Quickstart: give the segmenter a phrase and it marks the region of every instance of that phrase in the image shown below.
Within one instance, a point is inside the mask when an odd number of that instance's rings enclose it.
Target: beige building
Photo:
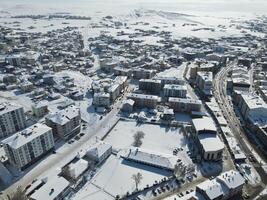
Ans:
[[[80,110],[78,107],[71,105],[73,106],[69,106],[63,110],[60,111],[55,113],[49,114],[46,118],[46,124],[53,129],[53,134],[63,139],[67,139],[75,135],[80,132],[80,127],[81,119]]]

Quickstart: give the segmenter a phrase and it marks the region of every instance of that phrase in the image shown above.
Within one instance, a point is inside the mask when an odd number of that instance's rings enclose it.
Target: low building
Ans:
[[[193,136],[197,142],[198,142],[201,153],[204,160],[215,161],[221,160],[224,148],[224,143],[222,142],[221,141],[217,135],[217,130],[212,118],[208,117],[205,117],[201,118],[193,119],[192,121],[195,132],[194,131]]]
[[[166,97],[171,97],[186,98],[187,91],[187,87],[184,85],[168,84],[166,84],[163,89],[164,95]]]
[[[103,162],[110,154],[111,156],[112,150],[112,146],[110,144],[103,142],[99,142],[95,144],[91,147],[91,148],[87,150],[86,155],[89,158],[99,163]]]
[[[160,154],[152,152],[139,148],[131,148],[125,152],[122,156],[124,159],[151,166],[167,170],[174,170],[174,168],[177,162],[178,158],[172,155],[168,155]]]
[[[222,189],[220,184],[214,179],[212,180],[207,180],[197,185],[196,190],[198,192],[203,195],[206,200],[222,200],[225,194],[224,193]]]
[[[235,196],[241,196],[242,194],[242,190],[245,183],[245,180],[238,171],[232,170],[225,172],[221,174],[221,175],[216,178],[217,182],[218,182],[223,186],[221,187],[227,188],[227,190],[226,194],[227,198],[231,198]]]
[[[65,167],[68,167],[68,172],[69,172],[68,176],[70,176],[65,178],[71,178],[74,182],[75,180],[75,182],[79,180],[88,168],[89,166],[89,165],[88,161],[87,161],[83,159],[74,159],[71,163],[66,166]],[[64,166],[63,168],[64,169]]]
[[[169,106],[176,112],[182,112],[189,113],[194,112],[192,111],[199,112],[201,110],[201,106],[202,104],[200,100],[189,99],[185,98],[176,98],[170,97],[168,101],[169,102]]]
[[[22,106],[16,104],[5,102],[0,104],[0,138],[2,137],[6,137],[26,127],[26,122],[24,110]]]
[[[55,177],[48,177],[48,179],[46,183],[44,184],[39,188],[35,190],[33,194],[28,198],[31,200],[59,200],[64,199],[64,197],[68,195],[71,191],[70,184],[66,179],[62,177],[57,176]]]
[[[42,117],[48,113],[48,106],[47,102],[43,101],[41,101],[32,105],[32,111],[34,116],[38,117]]]
[[[140,80],[139,81],[139,90],[141,90],[149,92],[152,94],[159,94],[161,90],[161,82],[160,80],[148,79],[142,79]]]
[[[207,180],[201,183],[196,186],[196,192],[201,194],[206,200],[219,200],[238,199],[242,194],[242,190],[245,183],[244,179],[238,171],[231,170],[221,174],[221,175],[212,180]]]
[[[48,152],[54,148],[54,140],[53,136],[52,129],[46,125],[37,123],[37,124],[31,126],[9,137],[2,141],[7,156],[10,163],[20,169],[24,169],[30,165]]]
[[[69,106],[63,110],[47,115],[45,119],[48,126],[52,128],[53,132],[54,135],[66,140],[67,139],[75,135],[80,132],[80,127],[81,119],[80,110],[78,107],[74,106]]]
[[[127,98],[130,99],[134,100],[135,103],[133,104],[136,106],[142,108],[142,107],[155,108],[159,100],[160,100],[158,96],[151,95],[137,94],[132,93],[128,95]]]
[[[93,105],[98,106],[102,107],[100,106],[102,106],[106,108],[108,108],[110,105],[110,95],[109,93],[105,93],[101,92],[103,93],[95,93],[93,99]]]

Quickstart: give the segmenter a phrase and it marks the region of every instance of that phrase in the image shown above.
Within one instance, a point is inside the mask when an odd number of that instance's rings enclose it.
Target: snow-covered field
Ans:
[[[163,170],[132,162],[126,161],[121,158],[111,155],[101,168],[90,183],[77,193],[77,195],[72,199],[76,200],[80,200],[84,199],[88,200],[103,199],[111,199],[105,197],[112,195],[113,199],[117,194],[122,195],[126,194],[127,191],[132,192],[135,188],[135,183],[131,177],[135,174],[139,172],[142,174],[142,179],[138,187],[139,189],[144,188],[147,184],[152,185],[156,180],[159,181],[163,178],[171,175],[171,173]],[[95,190],[90,190],[93,188]],[[98,189],[94,188],[97,187]]]
[[[141,148],[142,148],[156,152],[167,154],[173,154],[173,149],[182,147],[184,150],[179,152],[178,155],[183,160],[186,162],[190,162],[188,157],[186,153],[188,150],[187,143],[188,143],[183,134],[179,128],[170,128],[157,125],[147,124],[142,124],[138,125],[134,122],[119,121],[117,125],[116,125],[105,139],[105,142],[112,144],[114,149],[122,149],[131,147],[134,140],[133,137],[136,132],[141,131],[145,134],[142,142]]]

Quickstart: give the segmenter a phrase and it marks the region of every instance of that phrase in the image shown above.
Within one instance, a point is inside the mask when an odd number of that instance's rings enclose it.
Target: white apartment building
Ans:
[[[23,107],[18,105],[6,102],[1,104],[0,105],[0,138],[9,136],[10,135],[24,128],[25,128],[26,124],[25,123],[25,116]]]
[[[81,118],[80,110],[78,107],[71,105],[73,106],[69,106],[63,110],[60,111],[55,113],[49,114],[46,118],[46,124],[53,129],[53,134],[63,139],[67,139],[76,134],[80,132],[80,128]]]
[[[54,140],[52,130],[51,128],[43,124],[38,123],[31,126],[9,137],[2,141],[7,156],[10,163],[16,167],[20,169],[24,169],[37,160],[43,155],[54,148]]]

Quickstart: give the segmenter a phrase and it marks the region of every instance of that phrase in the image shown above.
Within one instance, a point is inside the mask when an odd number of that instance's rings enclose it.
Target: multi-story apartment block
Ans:
[[[176,112],[182,112],[189,113],[193,111],[198,112],[201,110],[201,106],[202,104],[200,100],[189,99],[185,98],[178,98],[170,97],[168,101],[169,102],[169,106]]]
[[[138,107],[142,107],[155,108],[157,104],[158,100],[159,102],[159,97],[157,96],[151,95],[137,94],[131,93],[133,94],[129,94],[127,98],[130,99],[134,100],[134,105]]]
[[[187,91],[187,87],[184,85],[168,84],[166,84],[163,89],[164,95],[166,97],[173,97],[186,98]]]
[[[95,93],[93,99],[93,105],[97,106],[104,107],[108,108],[110,105],[110,94],[108,93],[101,92],[99,93]]]
[[[24,169],[37,160],[43,155],[54,148],[54,140],[51,128],[43,124],[38,123],[31,126],[9,137],[2,141],[7,156],[10,163],[14,166],[20,169]]]
[[[198,87],[202,90],[204,94],[208,96],[212,95],[212,84],[213,76],[212,72],[197,72],[196,83]]]
[[[24,110],[23,107],[18,105],[5,102],[5,103],[0,104],[0,138],[2,137],[6,137],[26,127]]]
[[[155,70],[144,69],[138,68],[139,69],[135,69],[131,72],[133,72],[133,78],[136,79],[149,79],[155,76],[156,72]]]
[[[77,107],[72,105],[58,112],[50,114],[46,117],[46,124],[53,129],[53,134],[63,139],[67,139],[71,137],[80,132],[80,128],[81,118],[80,109]]]
[[[120,85],[117,83],[116,83],[109,88],[110,99],[112,102],[116,100],[120,94]]]
[[[142,79],[140,80],[139,81],[139,89],[142,90],[147,91],[153,94],[159,94],[161,90],[161,82],[160,80],[146,79]]]

